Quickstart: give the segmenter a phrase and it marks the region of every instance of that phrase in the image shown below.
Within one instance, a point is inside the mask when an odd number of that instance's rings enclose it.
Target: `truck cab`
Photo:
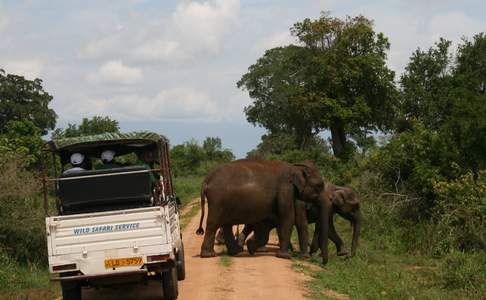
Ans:
[[[170,165],[168,140],[159,134],[148,132],[128,133],[113,133],[72,138],[55,139],[46,144],[42,156],[45,169],[43,179],[46,216],[46,227],[49,268],[52,280],[60,281],[64,299],[81,299],[83,287],[109,286],[136,282],[145,283],[150,280],[158,280],[161,284],[161,299],[176,299],[178,294],[178,281],[185,278],[184,251],[179,221],[179,202],[174,190]],[[100,160],[103,151],[110,151],[115,157],[109,164]],[[49,193],[56,196],[56,208],[49,208]],[[82,163],[75,166],[72,157],[82,158]]]

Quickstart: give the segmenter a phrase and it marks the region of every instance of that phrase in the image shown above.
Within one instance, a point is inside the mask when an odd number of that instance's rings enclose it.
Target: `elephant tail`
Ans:
[[[199,227],[196,232],[197,235],[201,235],[204,234],[204,230],[202,227],[202,225],[205,213],[206,191],[207,186],[206,182],[203,182],[201,189],[200,197],[201,203],[201,215]]]

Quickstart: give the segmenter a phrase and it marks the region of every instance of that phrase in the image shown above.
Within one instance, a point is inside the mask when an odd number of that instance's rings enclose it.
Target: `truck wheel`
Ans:
[[[81,286],[78,282],[72,281],[67,281],[65,282],[61,282],[61,284],[63,300],[81,300]]]
[[[179,281],[181,281],[185,279],[185,264],[184,251],[184,247],[182,243],[181,242],[181,247],[177,253],[176,259],[177,269],[177,276]]]
[[[177,299],[178,295],[178,287],[177,272],[177,268],[174,267],[169,270],[170,271],[162,272],[162,282],[164,298],[162,299],[168,300],[172,300]]]

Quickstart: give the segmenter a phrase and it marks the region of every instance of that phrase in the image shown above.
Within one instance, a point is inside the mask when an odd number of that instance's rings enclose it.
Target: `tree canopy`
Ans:
[[[42,88],[42,79],[28,80],[21,76],[11,74],[7,74],[4,70],[0,69],[0,133],[6,129],[6,124],[10,121],[15,121],[26,120],[31,121],[34,125],[40,129],[42,134],[46,134],[49,130],[54,129],[57,116],[53,109],[49,108],[49,104],[53,97]]]
[[[53,138],[72,137],[76,137],[83,136],[100,134],[105,133],[115,133],[120,131],[119,122],[110,118],[107,116],[95,116],[90,119],[87,118],[83,118],[81,124],[79,125],[69,123],[66,129],[62,129],[58,128],[53,133]]]
[[[247,73],[238,81],[237,86],[246,89],[254,102],[245,109],[248,121],[266,128],[272,133],[285,130],[293,131],[299,139],[300,149],[306,149],[312,137],[324,129],[331,130],[332,146],[335,155],[344,158],[348,155],[348,137],[352,134],[360,136],[374,130],[386,130],[391,128],[395,114],[397,92],[394,83],[394,73],[386,65],[386,53],[390,45],[386,37],[381,33],[374,33],[372,21],[362,16],[352,18],[348,17],[343,20],[331,17],[328,13],[323,13],[319,19],[315,20],[306,19],[297,23],[291,28],[291,33],[299,40],[299,45],[292,45],[268,50],[254,65],[250,66]]]

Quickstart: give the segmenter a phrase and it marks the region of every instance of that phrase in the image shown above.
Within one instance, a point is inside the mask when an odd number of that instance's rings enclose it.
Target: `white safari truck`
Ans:
[[[44,203],[46,210],[46,227],[49,268],[52,280],[60,281],[64,300],[81,299],[83,287],[101,287],[137,282],[146,283],[150,280],[159,280],[161,299],[176,299],[178,295],[178,280],[183,280],[185,276],[184,251],[179,223],[179,201],[174,192],[168,152],[168,140],[158,134],[147,132],[114,133],[74,138],[55,139],[48,143],[43,152],[43,166],[54,166],[43,175],[44,191]],[[56,210],[48,207],[48,194],[56,194]],[[108,153],[105,160],[100,159],[103,153]],[[58,213],[49,215],[53,210]],[[114,154],[114,160],[108,160]]]

